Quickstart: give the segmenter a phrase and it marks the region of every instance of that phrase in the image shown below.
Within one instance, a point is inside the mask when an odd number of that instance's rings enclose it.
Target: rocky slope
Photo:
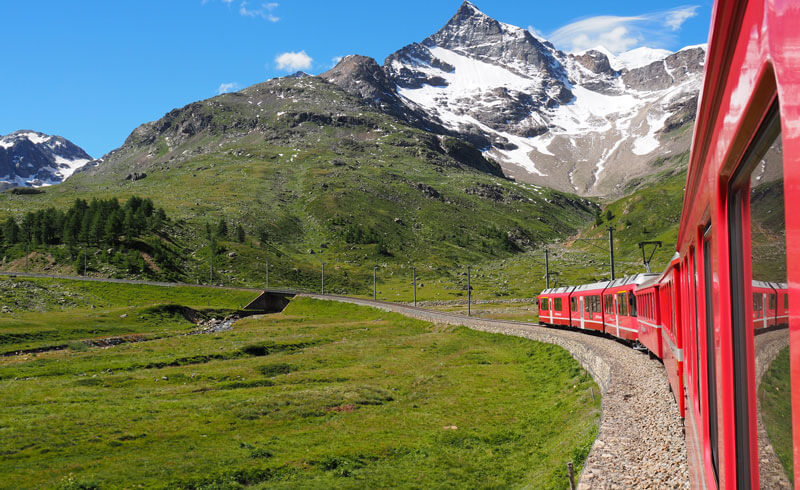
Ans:
[[[689,133],[680,130],[693,120],[705,55],[704,46],[688,47],[675,53],[641,47],[617,57],[601,48],[580,53],[564,53],[528,30],[493,20],[469,2],[465,2],[443,28],[420,43],[411,44],[388,56],[380,70],[370,58],[350,56],[322,77],[422,128],[461,136],[481,148],[485,155],[499,161],[508,177],[587,195],[611,195],[623,193],[627,182],[654,173],[653,161],[662,161],[689,148]]]
[[[28,130],[20,130],[4,136],[0,136],[0,189],[18,186],[32,186],[36,187],[56,184],[61,182],[92,159],[86,152],[63,137],[50,135]]]

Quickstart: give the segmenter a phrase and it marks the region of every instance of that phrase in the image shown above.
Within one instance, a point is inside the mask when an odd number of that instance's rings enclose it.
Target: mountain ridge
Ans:
[[[467,139],[501,164],[506,176],[583,195],[608,196],[621,195],[629,181],[655,174],[654,161],[663,161],[688,149],[689,137],[677,129],[692,122],[706,50],[703,45],[689,46],[675,52],[640,47],[617,56],[596,49],[570,54],[559,50],[548,41],[525,29],[492,19],[470,2],[464,2],[440,30],[418,43],[412,43],[387,56],[382,66],[381,89],[421,116],[428,128]],[[371,80],[354,74],[351,79],[329,77],[338,67],[320,75],[352,93],[363,92]]]

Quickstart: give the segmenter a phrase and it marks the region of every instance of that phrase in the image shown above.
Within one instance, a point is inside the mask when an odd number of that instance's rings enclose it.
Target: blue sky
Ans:
[[[246,0],[28,0],[0,2],[0,46],[0,135],[22,128],[65,136],[96,158],[121,145],[136,125],[159,118],[174,108],[302,69],[316,75],[330,68],[339,56],[362,53],[381,62],[388,55],[407,44],[422,40],[440,28],[457,10],[462,0],[347,1],[287,0],[266,1]],[[532,29],[565,50],[585,48],[600,43],[615,52],[645,46],[676,50],[684,46],[707,42],[712,0],[683,3],[666,1],[572,0],[566,3],[549,0],[474,0],[475,5],[490,16],[507,23]]]

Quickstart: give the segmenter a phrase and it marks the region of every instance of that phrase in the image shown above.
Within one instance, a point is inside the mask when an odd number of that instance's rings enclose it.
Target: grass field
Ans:
[[[187,286],[183,287],[162,287],[143,285],[129,285],[84,281],[64,281],[48,279],[12,279],[0,277],[0,306],[5,309],[0,315],[0,355],[30,349],[81,348],[81,340],[102,337],[126,336],[130,341],[188,332],[196,326],[185,317],[188,310],[201,317],[221,316],[241,308],[254,298],[256,293],[249,291],[211,289]]]
[[[80,347],[0,358],[0,387],[5,405],[0,417],[0,462],[4,474],[0,487],[118,488],[135,486],[173,488],[404,487],[507,487],[566,488],[566,461],[583,462],[596,435],[600,410],[599,390],[585,371],[561,348],[517,338],[443,327],[368,308],[297,298],[283,313],[243,319],[229,332],[186,336],[187,324],[144,321],[132,323],[139,332],[154,331],[156,339],[107,347]],[[86,285],[85,297],[46,316],[51,328],[72,330],[74,318],[102,309],[118,319],[114,298],[87,311],[86,303],[100,303],[101,293]],[[160,298],[167,303],[232,309],[240,303],[237,293],[214,291],[220,298],[205,298],[188,290]],[[159,292],[142,289],[139,308],[156,308]],[[14,328],[6,313],[1,328],[6,332]],[[33,321],[36,312],[13,313]],[[129,291],[109,294],[128,298]]]
[[[762,418],[770,440],[789,480],[792,481],[793,470],[791,404],[791,388],[789,362],[789,347],[785,347],[777,356],[766,373],[759,387],[759,398]]]

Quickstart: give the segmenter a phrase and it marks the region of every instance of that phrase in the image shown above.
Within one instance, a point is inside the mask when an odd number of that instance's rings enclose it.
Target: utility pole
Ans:
[[[413,276],[413,283],[414,301],[414,305],[416,308],[417,303],[416,286],[416,267],[412,268]]]
[[[468,266],[467,270],[468,286],[468,316],[471,316],[471,266]]]
[[[269,288],[269,263],[268,259],[265,259],[265,282],[266,286],[265,289],[268,290]]]
[[[322,262],[322,267],[321,286],[321,294],[323,295],[325,294],[324,285],[324,268],[325,264],[326,263]]]
[[[609,235],[610,258],[611,276],[612,282],[615,278],[615,274],[614,251],[614,247],[613,238],[614,226],[608,227]]]
[[[377,266],[374,266],[373,271],[373,300],[376,300],[376,276]]]
[[[546,273],[545,277],[546,281],[546,288],[549,289],[550,287],[550,283],[549,262],[549,251],[546,247],[545,250],[545,263]]]

